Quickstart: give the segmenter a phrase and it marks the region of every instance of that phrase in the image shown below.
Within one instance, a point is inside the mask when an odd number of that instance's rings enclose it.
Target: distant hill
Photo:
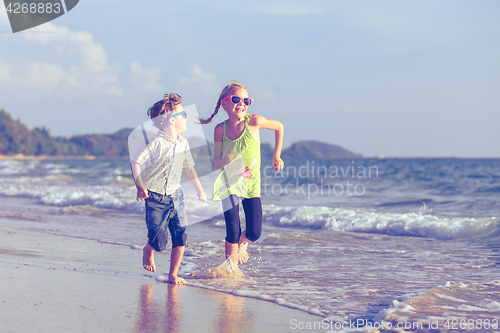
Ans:
[[[282,158],[299,158],[310,159],[333,158],[361,158],[362,155],[354,153],[340,146],[316,141],[302,141],[297,143],[293,143],[291,147],[284,150],[282,154]]]
[[[100,134],[78,135],[69,138],[61,137],[52,137],[49,130],[44,127],[37,127],[30,131],[20,120],[14,120],[10,114],[2,109],[0,112],[0,155],[8,155],[21,154],[38,156],[42,155],[53,156],[83,156],[87,155],[112,157],[128,155],[128,136],[133,129],[124,129],[112,134]]]
[[[0,113],[0,155],[12,155],[19,154],[39,156],[43,155],[52,156],[83,156],[116,157],[128,156],[128,136],[134,129],[126,128],[111,134],[98,134],[76,135],[69,138],[51,136],[50,131],[44,127],[37,127],[30,131],[20,119],[14,120],[8,112],[1,108]],[[329,158],[356,158],[363,157],[339,146],[316,141],[302,141],[297,143],[293,143],[291,147],[282,151],[282,158],[302,158],[306,159]],[[191,147],[197,147],[192,149],[193,157],[206,157],[210,156],[204,139],[198,138],[188,138]],[[261,152],[262,158],[272,158],[275,147],[268,143],[261,143]],[[210,151],[213,155],[213,142],[210,142]]]

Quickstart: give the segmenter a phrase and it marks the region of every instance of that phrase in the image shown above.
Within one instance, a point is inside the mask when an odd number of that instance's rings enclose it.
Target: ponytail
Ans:
[[[206,124],[210,123],[215,116],[218,112],[220,108],[221,101],[221,97],[219,97],[219,99],[217,103],[214,111],[210,117],[206,119],[199,117],[198,118],[200,124]]]
[[[198,118],[200,124],[209,124],[218,112],[220,108],[222,99],[230,95],[230,92],[236,89],[241,88],[247,90],[245,86],[236,81],[231,81],[222,91],[220,95],[214,111],[210,117],[206,119],[199,117]]]

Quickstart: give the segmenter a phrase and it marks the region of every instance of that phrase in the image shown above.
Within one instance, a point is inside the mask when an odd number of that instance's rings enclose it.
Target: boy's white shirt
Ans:
[[[152,120],[148,120],[140,126],[136,127],[129,136],[128,140],[130,157],[132,162],[137,162],[138,152],[139,151],[143,152],[146,148],[146,142],[152,142],[158,135],[158,128],[154,126]],[[209,218],[219,215],[223,213],[223,209],[220,202],[209,201],[198,204],[203,205],[203,212],[199,211],[194,215],[190,215],[188,223],[193,224],[204,221]],[[190,122],[187,131],[183,134],[188,137],[201,138],[206,141],[203,129],[201,124],[194,122]],[[214,179],[218,176],[221,170],[214,170],[213,172],[199,177],[198,178],[202,184],[213,184]],[[198,114],[196,110],[196,106],[194,105],[184,106],[184,110],[188,113],[190,119],[195,119]],[[141,175],[146,175],[145,164],[141,166]],[[200,142],[195,142],[195,148],[200,147],[201,146]],[[203,144],[208,144],[208,142],[204,142]],[[162,182],[165,182],[164,177]],[[188,149],[192,148],[190,145]],[[190,183],[188,181],[184,183]]]

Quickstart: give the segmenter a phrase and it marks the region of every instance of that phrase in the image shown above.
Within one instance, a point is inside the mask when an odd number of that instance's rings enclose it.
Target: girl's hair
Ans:
[[[168,93],[164,95],[163,99],[155,103],[152,107],[148,109],[147,113],[153,121],[153,124],[157,127],[161,126],[158,116],[164,113],[170,112],[174,110],[175,106],[182,102],[182,97],[175,93]]]
[[[204,119],[200,117],[198,119],[201,124],[207,124],[211,122],[214,117],[218,112],[221,105],[221,100],[230,95],[231,93],[237,89],[244,89],[248,91],[246,87],[240,83],[236,81],[231,81],[228,85],[224,87],[220,95],[218,100],[214,111],[210,117],[206,119]]]

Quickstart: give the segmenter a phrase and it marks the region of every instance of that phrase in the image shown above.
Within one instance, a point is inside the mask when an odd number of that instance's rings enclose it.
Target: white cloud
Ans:
[[[33,62],[22,66],[13,66],[3,61],[0,61],[0,82],[11,87],[42,88],[45,90],[50,90],[55,88],[63,78],[64,73],[61,67],[57,65],[37,62]]]
[[[56,26],[49,22],[40,26],[30,29],[29,33],[19,33],[25,40],[31,43],[36,43],[53,47],[53,52],[62,57],[62,61],[67,61],[70,65],[64,66],[59,63],[38,61],[34,52],[33,59],[25,63],[8,64],[4,61],[0,63],[0,87],[10,89],[35,89],[44,94],[62,92],[68,92],[79,95],[89,93],[94,93],[115,96],[124,94],[118,84],[118,73],[108,65],[106,53],[101,45],[93,41],[93,36],[86,32],[74,32],[63,26]]]
[[[216,76],[213,74],[207,72],[203,72],[201,68],[197,65],[195,63],[192,67],[191,72],[189,77],[181,77],[181,84],[185,86],[194,85],[200,86],[203,92],[211,94],[216,94],[220,92],[220,88],[216,81]]]
[[[161,69],[157,67],[151,69],[147,68],[143,68],[140,64],[136,62],[132,62],[130,65],[130,70],[129,83],[133,86],[140,90],[145,91],[163,91],[163,86],[159,82],[160,75],[161,73]]]

